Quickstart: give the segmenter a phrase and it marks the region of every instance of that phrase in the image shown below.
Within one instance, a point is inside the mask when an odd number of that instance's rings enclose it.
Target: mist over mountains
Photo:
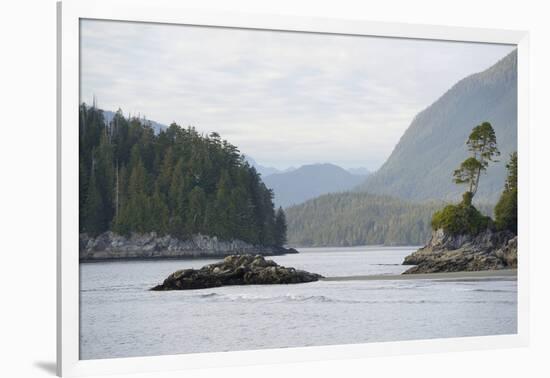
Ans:
[[[421,244],[426,242],[431,231],[430,222],[433,212],[442,206],[442,201],[457,202],[465,188],[454,183],[452,179],[453,172],[468,155],[465,143],[473,127],[485,121],[490,122],[495,130],[498,145],[501,155],[499,162],[490,164],[486,173],[481,178],[479,190],[476,196],[477,206],[484,214],[492,214],[494,204],[502,192],[506,175],[506,166],[510,153],[517,150],[517,54],[515,51],[487,70],[467,77],[459,82],[433,104],[416,116],[383,166],[360,184],[354,193],[340,193],[325,195],[287,209],[287,217],[289,224],[289,241],[297,245],[326,246],[334,245],[389,244]]]
[[[506,166],[510,153],[517,150],[517,52],[516,50],[485,71],[471,75],[460,81],[434,103],[416,116],[385,163],[360,186],[359,190],[371,193],[387,195],[418,201],[437,199],[458,201],[465,188],[457,185],[452,180],[452,173],[468,155],[465,143],[473,127],[485,121],[490,122],[495,130],[498,147],[501,153],[499,162],[490,164],[486,173],[481,177],[480,186],[476,197],[477,201],[495,203],[500,195],[506,175]]]
[[[344,169],[334,164],[324,163],[326,164],[317,164],[305,165],[289,172],[273,174],[262,178],[267,187],[273,190],[275,205],[285,208],[297,204],[324,194],[346,191],[353,188],[365,180],[365,175],[355,175]]]

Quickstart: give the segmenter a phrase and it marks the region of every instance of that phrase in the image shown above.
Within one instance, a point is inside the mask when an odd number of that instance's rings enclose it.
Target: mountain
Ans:
[[[363,191],[416,200],[440,199],[457,201],[465,190],[464,186],[455,185],[452,180],[452,173],[468,155],[467,147],[465,143],[473,127],[485,121],[490,122],[495,130],[498,145],[501,155],[499,163],[491,163],[486,173],[481,178],[479,189],[475,197],[477,201],[495,203],[501,193],[506,175],[505,166],[510,154],[517,149],[517,52],[516,50],[485,71],[467,77],[456,84],[433,104],[416,116],[394,149],[391,155],[379,170],[371,175],[367,179],[358,189]]]
[[[284,208],[292,205],[301,203],[307,200],[323,194],[348,190],[362,182],[365,178],[364,176],[354,175],[342,168],[332,164],[313,164],[302,166],[290,172],[272,174],[263,178],[265,185],[274,191],[274,200],[276,207],[281,206]]]
[[[367,176],[371,174],[372,172],[368,169],[364,167],[359,167],[355,168],[348,168],[347,171],[354,175],[365,176]]]
[[[148,120],[143,119],[143,121],[151,126],[156,134],[157,134],[162,130],[164,130],[168,128],[168,126],[159,123],[154,121]],[[114,117],[116,113],[108,110],[103,110],[103,116],[106,123],[107,124],[109,124]]]
[[[441,201],[420,204],[386,196],[375,195],[361,192],[346,192],[344,193],[326,194],[299,205],[290,207],[285,210],[288,227],[288,244],[294,246],[347,246],[384,244],[389,245],[421,245],[427,241],[431,232],[430,224],[432,213],[442,206]]]
[[[257,163],[253,158],[247,155],[244,155],[247,162],[256,169],[257,172],[261,174],[263,178],[273,174],[290,172],[291,171],[295,170],[297,168],[292,167],[282,170],[273,167],[265,166],[262,165]]]

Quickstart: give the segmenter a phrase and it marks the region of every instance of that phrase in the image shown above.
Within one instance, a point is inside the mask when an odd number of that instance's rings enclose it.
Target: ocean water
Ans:
[[[80,359],[90,359],[294,347],[453,337],[511,334],[517,333],[517,283],[516,278],[471,280],[322,281],[295,285],[238,286],[188,291],[151,292],[147,290],[176,270],[186,268],[199,268],[216,260],[169,260],[84,263],[80,267]],[[272,257],[277,263],[329,276],[340,276],[401,273],[407,268],[399,263],[416,248],[368,247],[347,248],[302,248],[300,254]]]

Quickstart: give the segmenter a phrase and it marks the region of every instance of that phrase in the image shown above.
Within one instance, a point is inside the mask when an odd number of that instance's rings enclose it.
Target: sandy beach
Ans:
[[[460,272],[433,273],[415,274],[383,275],[363,275],[353,276],[327,277],[323,278],[324,281],[364,281],[387,280],[416,280],[420,279],[433,280],[482,280],[489,279],[493,280],[498,279],[517,279],[517,270],[513,269],[508,270],[494,270],[482,271]]]

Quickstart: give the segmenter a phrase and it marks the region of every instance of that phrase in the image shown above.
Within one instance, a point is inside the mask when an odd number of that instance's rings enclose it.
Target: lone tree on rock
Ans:
[[[492,126],[489,122],[484,122],[474,128],[467,141],[468,149],[472,155],[461,163],[460,167],[454,171],[454,182],[458,184],[465,184],[469,185],[468,191],[465,193],[463,198],[465,203],[470,204],[478,189],[481,173],[486,170],[490,162],[496,162],[495,157],[500,155],[497,145],[495,132]]]
[[[467,141],[468,149],[472,155],[462,162],[459,168],[454,171],[454,182],[458,184],[468,184],[468,189],[463,195],[463,201],[456,205],[451,204],[434,213],[432,220],[432,226],[433,230],[442,229],[447,233],[455,235],[462,234],[476,235],[491,226],[492,220],[488,217],[480,213],[472,204],[472,200],[478,189],[481,173],[487,170],[490,161],[496,161],[494,158],[500,154],[497,147],[495,132],[489,122],[484,122],[473,129]]]

